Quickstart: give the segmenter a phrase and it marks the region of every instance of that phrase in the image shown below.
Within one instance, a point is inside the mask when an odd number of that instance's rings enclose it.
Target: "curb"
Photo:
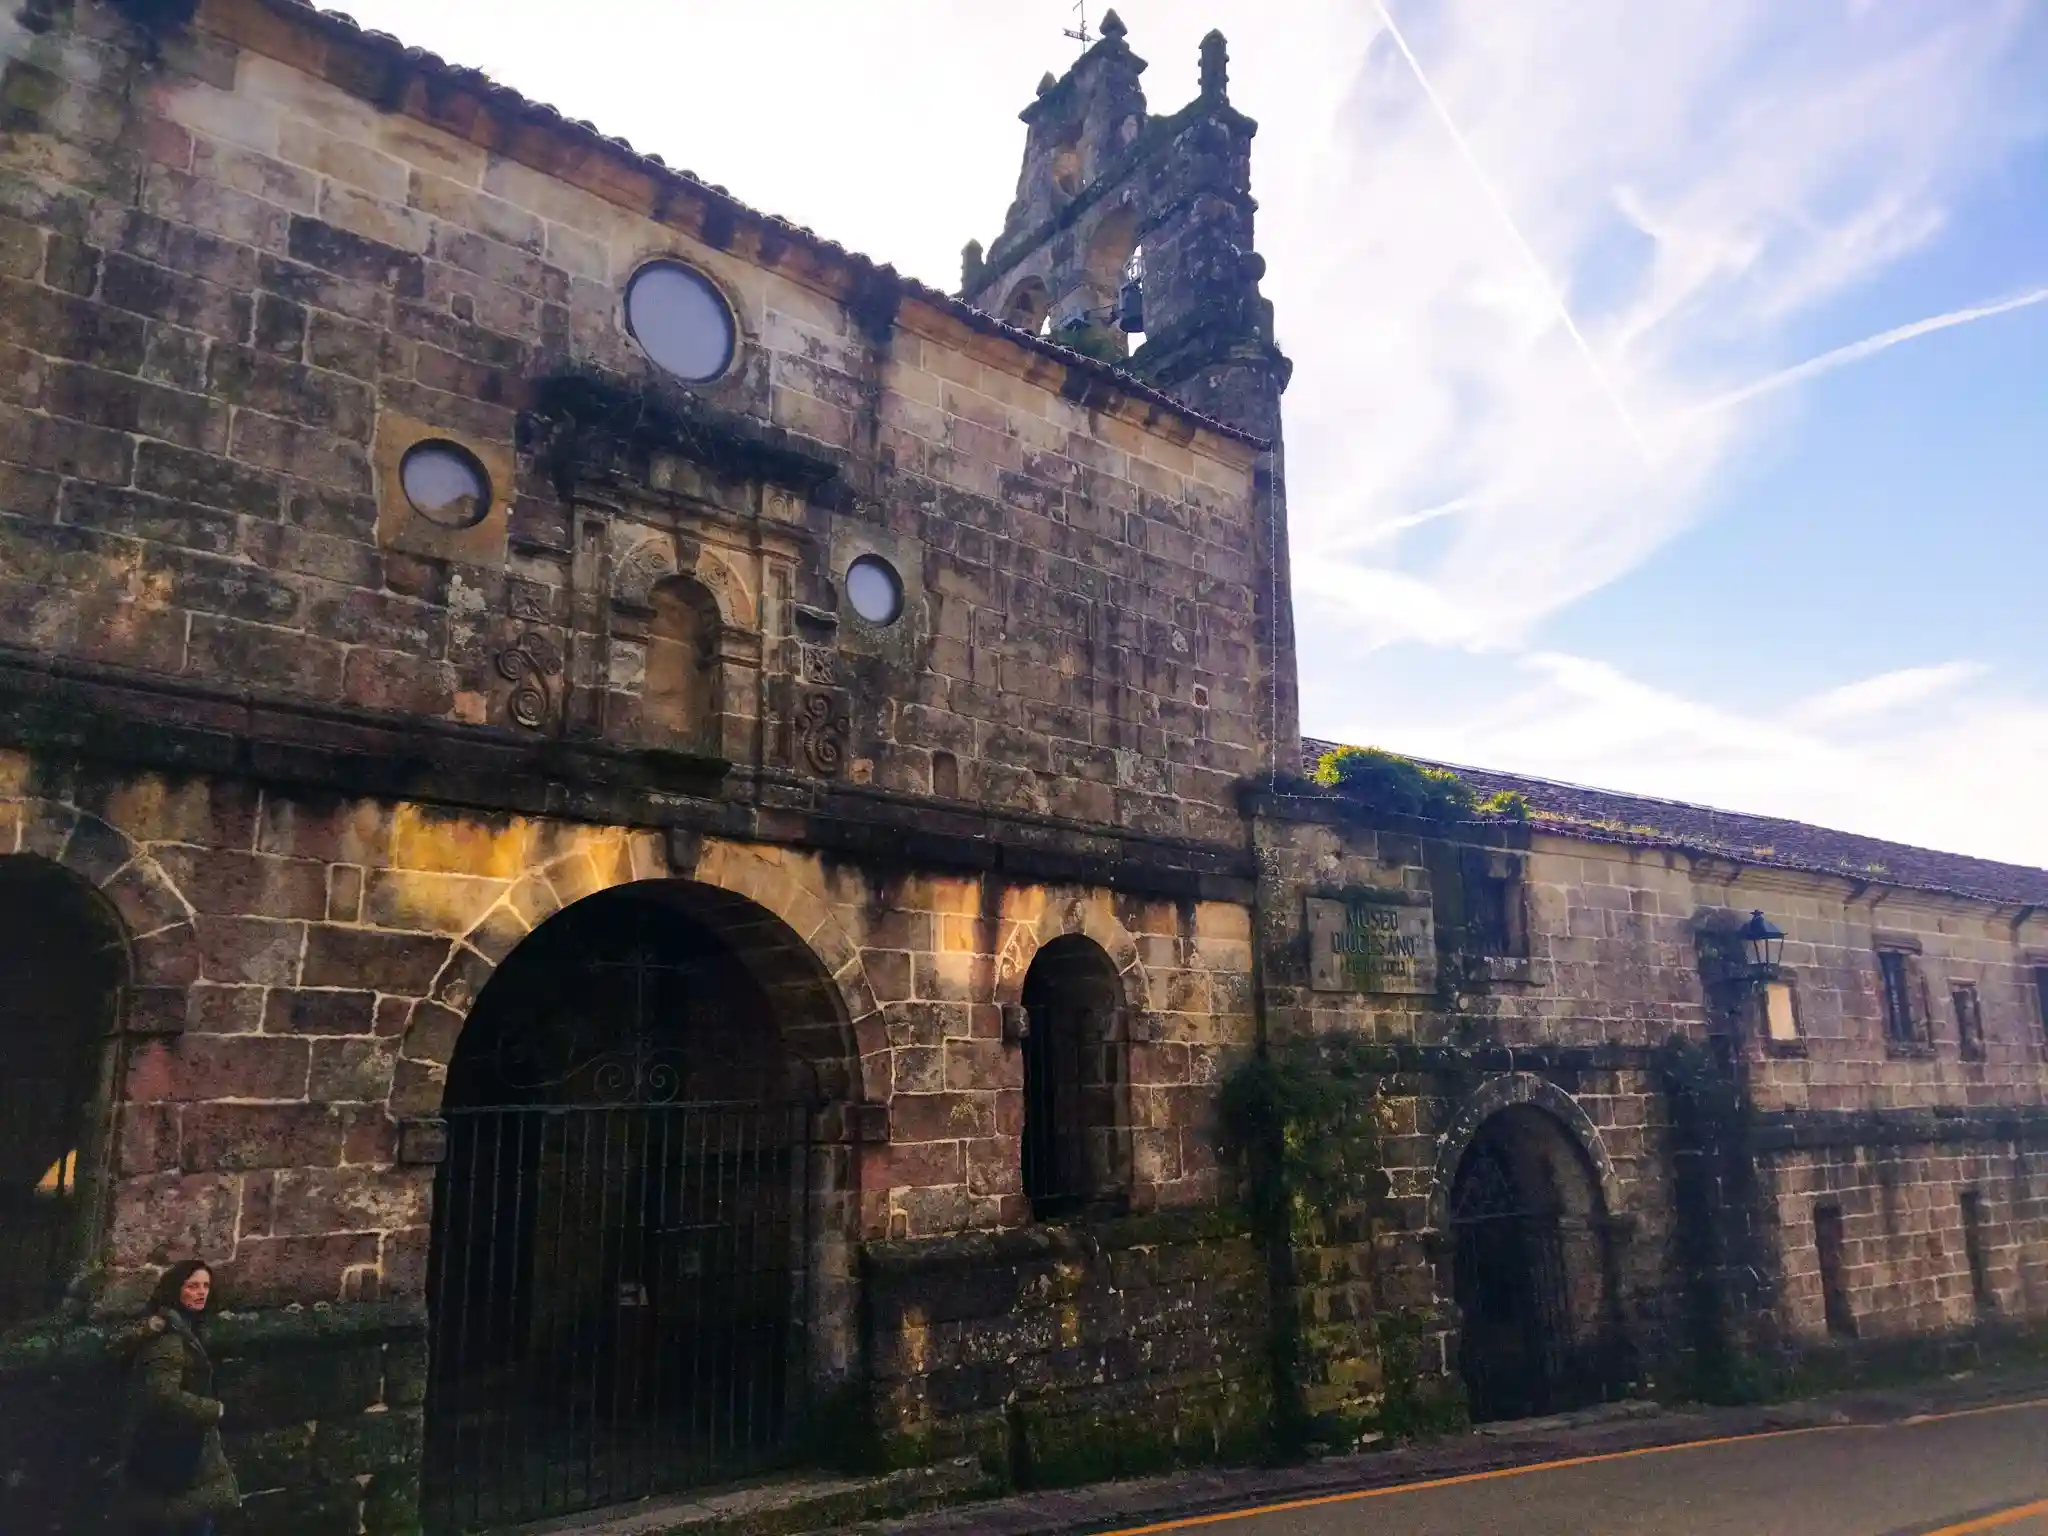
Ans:
[[[1854,1391],[1766,1406],[1677,1410],[1642,1402],[1616,1404],[1578,1414],[1487,1427],[1456,1437],[1323,1458],[1305,1464],[1276,1468],[1202,1469],[1060,1491],[1045,1491],[976,1502],[910,1518],[882,1519],[838,1529],[842,1536],[1076,1536],[1231,1512],[1252,1506],[1507,1470],[1577,1457],[1669,1448],[1719,1439],[1906,1421],[1932,1413],[1965,1412],[2048,1397],[2048,1371],[1959,1376],[1915,1389]]]

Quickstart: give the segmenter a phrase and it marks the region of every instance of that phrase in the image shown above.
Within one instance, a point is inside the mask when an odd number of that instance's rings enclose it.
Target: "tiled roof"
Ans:
[[[1725,857],[1746,864],[1824,873],[1875,883],[1965,896],[2004,904],[2048,906],[2048,870],[1915,847],[1798,822],[1464,766],[1428,763],[1432,767],[1448,767],[1482,796],[1506,789],[1525,795],[1541,827],[1598,841],[1674,847]],[[1304,740],[1304,757],[1309,768],[1339,743]]]
[[[1265,449],[1270,441],[1201,413],[1128,372],[1011,325],[950,295],[899,273],[804,227],[741,202],[722,186],[705,182],[689,171],[672,169],[658,156],[638,151],[626,139],[606,135],[588,121],[569,119],[557,109],[531,99],[476,69],[453,64],[426,50],[409,46],[390,34],[362,27],[350,16],[300,0],[262,0],[265,5],[358,47],[366,45],[403,60],[421,73],[484,95],[499,109],[545,125],[558,132],[603,145],[655,175],[686,186],[742,217],[754,220],[866,273],[900,283],[905,291],[983,333],[1000,336],[1020,346],[1050,356],[1114,386],[1123,393],[1161,408],[1219,435]]]

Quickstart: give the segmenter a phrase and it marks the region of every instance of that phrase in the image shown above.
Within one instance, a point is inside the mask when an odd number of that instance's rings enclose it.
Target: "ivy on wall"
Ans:
[[[1242,1062],[1223,1082],[1220,1097],[1220,1134],[1225,1162],[1237,1176],[1255,1233],[1265,1252],[1274,1301],[1268,1346],[1274,1389],[1274,1438],[1281,1451],[1299,1451],[1318,1436],[1303,1396],[1304,1316],[1296,1291],[1296,1258],[1301,1249],[1315,1247],[1337,1228],[1343,1213],[1363,1207],[1385,1192],[1381,1142],[1387,1127],[1387,1107],[1378,1090],[1385,1070],[1385,1051],[1342,1033],[1291,1039]]]

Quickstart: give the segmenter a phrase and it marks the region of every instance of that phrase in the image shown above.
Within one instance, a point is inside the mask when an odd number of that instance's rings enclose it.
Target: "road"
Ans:
[[[1187,1532],[1205,1536],[1644,1536],[2048,1536],[2048,1401],[1880,1425],[1828,1427],[1570,1461],[1312,1500],[1230,1515],[1211,1515],[1133,1528],[1118,1536]]]

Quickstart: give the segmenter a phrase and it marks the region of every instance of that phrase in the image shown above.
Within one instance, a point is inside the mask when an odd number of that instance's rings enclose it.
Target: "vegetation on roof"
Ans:
[[[1525,822],[1530,816],[1529,802],[1519,791],[1503,790],[1482,798],[1453,771],[1428,767],[1380,748],[1345,746],[1323,753],[1315,766],[1313,781],[1382,813],[1440,821],[1460,821],[1481,817]]]

